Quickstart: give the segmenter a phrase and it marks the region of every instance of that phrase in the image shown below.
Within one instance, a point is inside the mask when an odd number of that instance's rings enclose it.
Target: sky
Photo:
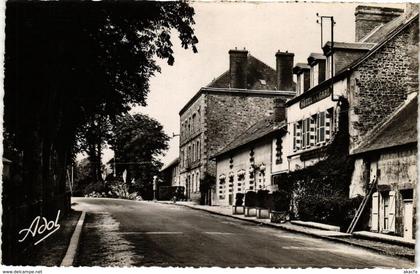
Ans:
[[[316,14],[333,16],[336,22],[334,34],[335,41],[348,42],[353,42],[355,35],[354,11],[356,6],[361,4],[349,3],[334,4],[330,3],[229,3],[195,2],[191,4],[195,10],[195,33],[199,40],[198,47],[198,53],[194,54],[190,48],[186,50],[180,47],[177,31],[172,32],[172,38],[175,62],[171,67],[161,60],[157,60],[162,72],[150,80],[150,92],[148,96],[146,107],[137,107],[132,109],[132,113],[141,113],[146,114],[158,120],[163,126],[165,131],[171,138],[169,143],[170,148],[162,158],[163,163],[167,164],[178,156],[179,136],[172,137],[172,133],[179,134],[179,111],[200,88],[205,86],[229,68],[229,59],[228,50],[236,48],[241,49],[245,48],[255,57],[275,68],[275,53],[279,50],[293,52],[295,56],[294,62],[305,62],[311,52],[321,52],[320,37],[320,25],[316,23]],[[404,8],[404,4],[395,4],[383,3],[379,6]],[[113,155],[112,151],[106,150],[104,154],[104,161],[108,161]],[[365,5],[379,5],[377,4],[361,3]]]

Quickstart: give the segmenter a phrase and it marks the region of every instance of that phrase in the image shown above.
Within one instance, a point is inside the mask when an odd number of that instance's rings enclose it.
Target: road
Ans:
[[[80,266],[197,266],[244,267],[248,266],[271,267],[329,267],[362,268],[381,267],[414,268],[415,264],[407,260],[381,255],[363,249],[262,226],[176,205],[167,205],[151,202],[142,202],[112,199],[92,198],[72,198],[73,209],[87,211],[76,263]]]

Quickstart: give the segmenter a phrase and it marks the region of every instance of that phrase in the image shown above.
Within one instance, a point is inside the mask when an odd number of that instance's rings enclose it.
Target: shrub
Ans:
[[[347,228],[354,216],[357,209],[361,202],[362,198],[358,197],[351,199],[344,196],[331,196],[329,197],[317,195],[309,195],[304,199],[298,199],[298,214],[302,220],[320,222],[339,226],[343,229]]]
[[[263,208],[267,208],[267,202],[269,191],[267,190],[258,190],[258,192],[256,194],[256,207]]]
[[[175,196],[178,201],[183,199],[184,197],[183,193],[185,188],[184,187],[176,186],[160,186],[159,188],[158,195],[158,199],[161,200],[172,200],[174,197]]]
[[[243,200],[245,195],[242,193],[236,193],[235,200],[235,205],[238,206],[242,206],[244,202]]]
[[[248,191],[245,196],[245,206],[248,207],[255,207],[256,205],[256,192],[252,191]]]
[[[281,190],[273,192],[272,196],[273,202],[273,210],[276,211],[289,211],[290,205],[290,192],[284,190]]]

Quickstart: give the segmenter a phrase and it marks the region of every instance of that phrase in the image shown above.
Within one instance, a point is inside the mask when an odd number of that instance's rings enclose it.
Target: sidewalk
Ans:
[[[34,246],[30,249],[28,249],[22,257],[22,265],[55,266],[60,266],[61,262],[65,255],[71,238],[74,230],[79,219],[81,212],[72,210],[66,214],[63,219],[59,219],[60,228],[54,233],[49,237],[43,241],[39,244]]]
[[[175,204],[173,202],[165,201],[158,201],[159,203],[176,205],[183,206],[197,210],[205,211],[210,213],[233,218],[279,229],[287,230],[291,232],[304,234],[310,236],[340,243],[350,244],[350,245],[378,252],[386,255],[402,257],[414,261],[415,257],[415,248],[400,245],[381,242],[376,240],[356,238],[349,234],[341,232],[321,229],[293,224],[289,222],[279,224],[277,223],[271,223],[269,219],[258,219],[255,217],[246,217],[243,215],[232,215],[232,207],[195,205],[191,202],[178,202]]]

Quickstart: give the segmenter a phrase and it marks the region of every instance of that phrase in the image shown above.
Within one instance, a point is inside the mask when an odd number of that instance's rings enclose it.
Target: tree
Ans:
[[[15,212],[9,214],[22,216],[22,220],[27,220],[51,210],[50,215],[56,214],[57,207],[66,208],[68,203],[64,196],[65,191],[66,167],[74,161],[74,156],[78,150],[76,133],[99,115],[110,120],[115,120],[117,116],[127,112],[134,105],[145,105],[149,88],[149,78],[160,70],[155,61],[155,57],[166,59],[169,64],[173,64],[174,59],[170,32],[177,29],[182,46],[196,51],[195,45],[198,41],[192,29],[194,11],[186,2],[95,2],[91,1],[73,2],[9,1],[6,3],[4,105],[4,128],[10,138],[8,141],[21,157],[21,171],[25,192],[21,193],[30,208],[33,216],[23,216],[24,212]],[[6,264],[16,256],[5,257]]]
[[[73,158],[76,151],[76,132],[98,115],[114,120],[116,116],[126,112],[135,104],[145,105],[149,86],[149,78],[160,70],[154,61],[155,56],[166,59],[172,65],[174,61],[170,32],[173,28],[178,31],[182,46],[187,49],[190,45],[196,52],[195,45],[198,41],[194,35],[192,27],[194,10],[185,3],[181,2],[22,2],[7,2],[5,77],[5,129],[13,138],[13,145],[23,152],[24,181],[28,184],[28,195],[33,200],[45,200],[51,191],[52,181],[51,161],[57,162],[58,168],[55,172],[63,186],[65,175],[65,167]]]
[[[163,131],[162,125],[157,121],[143,114],[136,114],[132,115],[128,114],[118,118],[113,128],[113,136],[109,143],[115,154],[116,168],[116,175],[120,177],[124,170],[127,170],[127,177],[126,182],[130,183],[133,178],[135,182],[132,186],[132,191],[139,191],[143,198],[151,198],[152,192],[152,184],[153,176],[158,173],[162,165],[158,158],[168,147],[169,137]]]

